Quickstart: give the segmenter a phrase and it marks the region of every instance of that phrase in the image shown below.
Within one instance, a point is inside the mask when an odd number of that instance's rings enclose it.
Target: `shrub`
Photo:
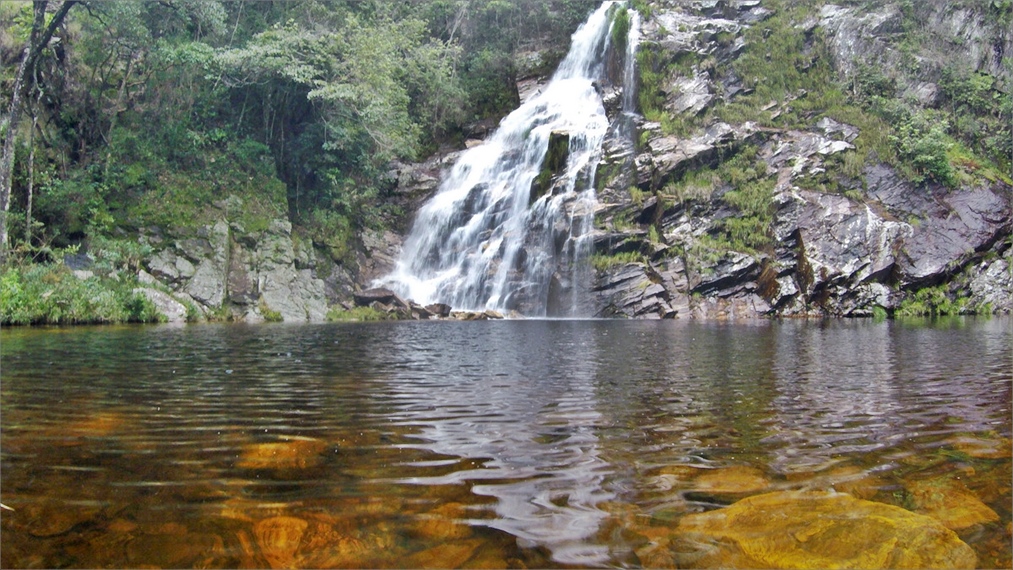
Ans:
[[[365,321],[369,322],[376,321],[395,320],[397,317],[371,307],[354,307],[351,309],[345,309],[339,306],[335,306],[330,309],[326,316],[327,320],[332,321]]]
[[[599,254],[593,255],[591,261],[594,268],[599,271],[604,271],[620,265],[632,263],[644,263],[645,259],[642,253],[638,252],[621,252],[609,255]]]
[[[142,295],[133,292],[137,282],[129,280],[102,279],[98,277],[80,279],[62,265],[28,263],[24,265],[8,265],[0,276],[0,324],[11,325],[146,322],[158,322],[164,319],[152,302]]]

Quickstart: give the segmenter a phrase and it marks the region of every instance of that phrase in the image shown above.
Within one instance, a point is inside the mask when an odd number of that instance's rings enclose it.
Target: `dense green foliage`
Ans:
[[[20,265],[8,264],[0,273],[0,324],[70,324],[93,323],[158,322],[163,318],[154,305],[145,296],[132,292],[138,283],[128,279],[102,278],[95,276],[80,279],[62,264],[32,264]]]
[[[325,247],[342,250],[362,227],[383,225],[390,182],[386,175],[391,161],[417,157],[459,137],[471,121],[504,113],[516,103],[514,55],[530,46],[563,48],[568,36],[597,3],[592,0],[501,0],[478,3],[462,0],[424,0],[407,4],[374,0],[307,0],[299,2],[251,2],[210,0],[124,1],[75,4],[32,70],[24,90],[25,120],[18,122],[10,223],[12,249],[45,257],[46,246],[88,245],[95,238],[142,226],[191,227],[205,222],[217,203],[231,195],[242,200],[241,223],[254,227],[273,217],[286,214],[302,233]],[[8,99],[33,18],[32,3],[3,1],[0,5],[0,92]],[[51,13],[64,3],[53,0],[46,9]],[[29,187],[35,198],[28,216]]]

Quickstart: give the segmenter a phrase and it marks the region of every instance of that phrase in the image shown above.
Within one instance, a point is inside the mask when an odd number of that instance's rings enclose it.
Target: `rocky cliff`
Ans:
[[[957,6],[933,1],[919,7],[921,45],[911,47],[902,3],[883,3],[877,7],[828,5],[796,10],[786,19],[787,2],[739,1],[654,2],[643,35],[652,82],[640,82],[660,107],[642,123],[632,170],[628,148],[613,141],[600,170],[595,294],[598,315],[648,318],[817,315],[860,316],[901,312],[980,312],[1013,310],[1013,199],[1008,160],[992,170],[974,165],[946,180],[905,171],[905,154],[887,159],[871,149],[877,136],[895,144],[901,135],[869,118],[871,105],[848,87],[868,79],[871,70],[891,83],[891,95],[909,103],[914,113],[946,105],[939,85],[956,65],[1009,90],[1011,33],[986,20],[993,6]],[[777,34],[786,34],[785,25],[798,37],[797,60],[786,62],[802,80],[749,76],[751,58],[777,58]],[[807,73],[818,75],[821,65],[830,70],[822,79],[842,86],[830,95],[819,85],[796,89]],[[865,112],[864,125],[850,124],[843,119]],[[773,89],[764,83],[781,80],[787,88]],[[759,91],[780,96],[758,102]],[[998,99],[1005,94],[998,88],[988,94]]]

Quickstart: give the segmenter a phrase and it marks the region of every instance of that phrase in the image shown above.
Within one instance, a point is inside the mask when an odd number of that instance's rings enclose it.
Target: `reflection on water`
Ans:
[[[0,336],[2,355],[2,503],[3,567],[107,566],[506,567],[668,565],[657,547],[681,518],[767,491],[827,488],[934,516],[974,548],[980,567],[1009,567],[1011,387],[1013,321],[998,319],[896,322],[796,322],[740,324],[677,322],[545,321],[386,323],[369,325],[126,327],[3,330]],[[945,501],[925,499],[939,487],[948,489]]]

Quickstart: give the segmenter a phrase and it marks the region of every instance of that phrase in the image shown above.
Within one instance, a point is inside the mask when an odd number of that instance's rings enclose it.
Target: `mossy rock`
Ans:
[[[971,548],[937,520],[893,506],[855,498],[843,493],[816,491],[784,491],[753,496],[721,509],[687,516],[680,521],[670,547],[673,556],[680,567],[764,568],[974,568],[978,559]]]
[[[543,196],[551,189],[553,178],[562,173],[565,168],[569,154],[570,133],[562,131],[552,131],[549,138],[548,147],[537,177],[533,180],[530,196],[530,203],[533,203]]]

